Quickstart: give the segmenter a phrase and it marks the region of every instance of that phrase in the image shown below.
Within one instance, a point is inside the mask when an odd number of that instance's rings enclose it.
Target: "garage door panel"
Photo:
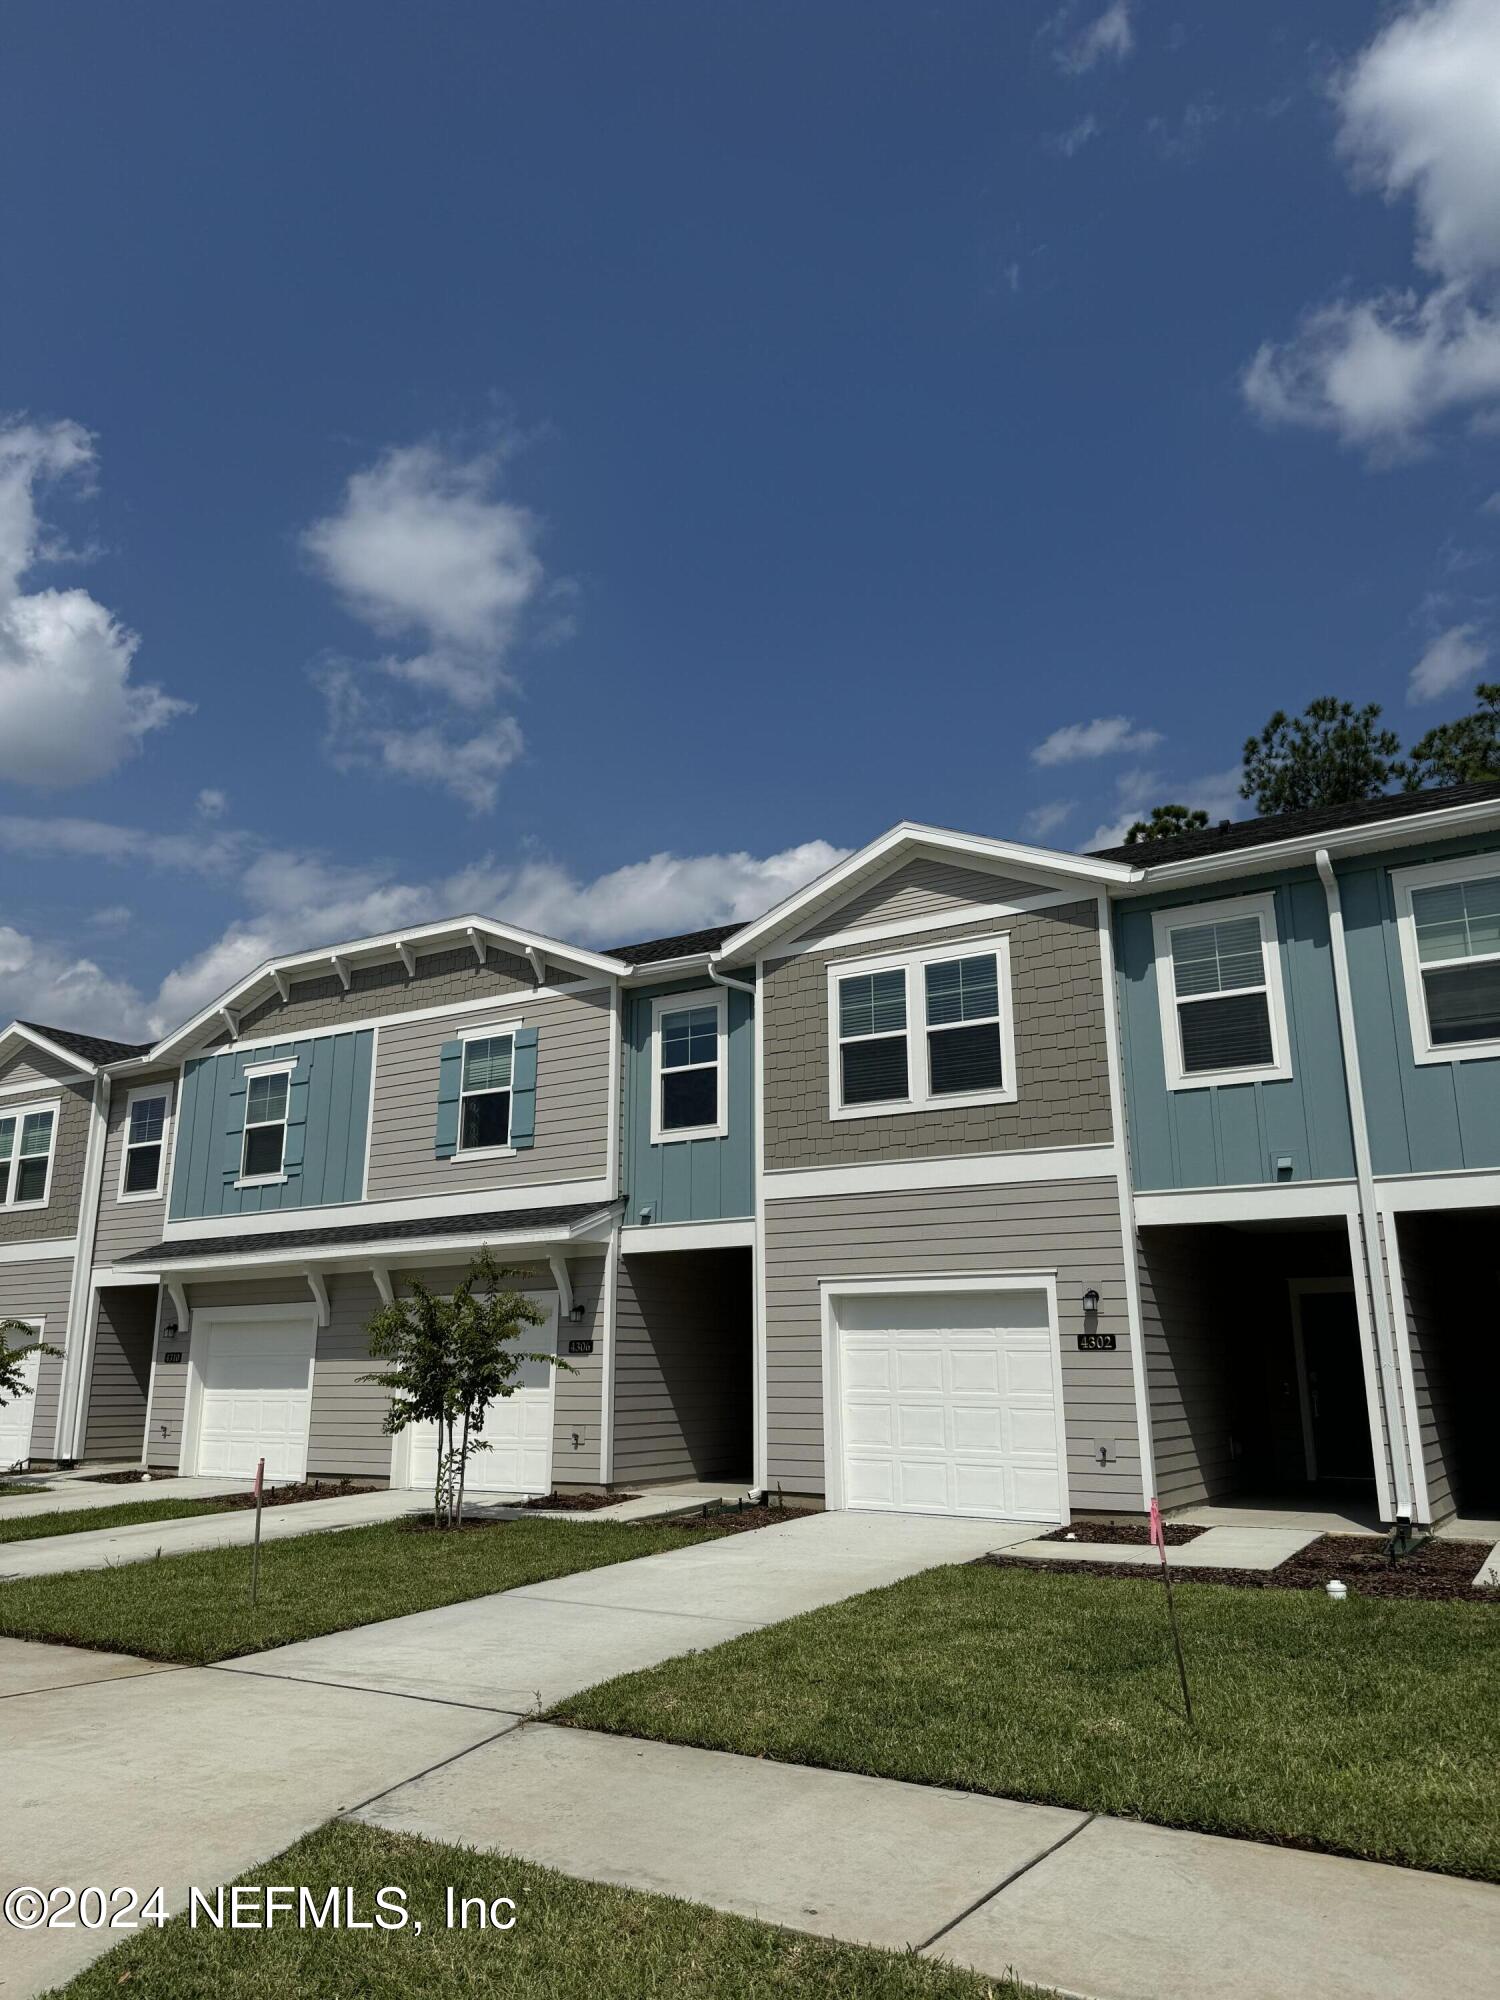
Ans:
[[[258,1459],[265,1458],[267,1478],[276,1481],[301,1479],[306,1473],[315,1328],[310,1314],[293,1320],[225,1319],[202,1327],[196,1470],[214,1476],[253,1478]]]
[[[840,1383],[839,1404],[846,1506],[1054,1521],[1062,1519],[1064,1483],[1059,1453],[1056,1360],[1047,1293],[976,1292],[862,1294],[837,1301]]]
[[[545,1362],[523,1363],[515,1379],[517,1386],[509,1397],[498,1399],[488,1411],[479,1449],[472,1454],[464,1477],[467,1492],[542,1494],[551,1491],[555,1369]],[[429,1492],[436,1481],[438,1443],[435,1425],[415,1425],[407,1432],[407,1484]],[[555,1353],[557,1331],[554,1296],[543,1294],[534,1300],[550,1314],[544,1325],[524,1328],[520,1339],[528,1350],[544,1354]]]

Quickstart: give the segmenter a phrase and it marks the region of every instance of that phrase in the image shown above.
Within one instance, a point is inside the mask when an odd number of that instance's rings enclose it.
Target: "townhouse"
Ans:
[[[1341,811],[1224,825],[1155,845],[1081,856],[902,823],[754,922],[597,952],[471,916],[275,959],[153,1045],[133,1045],[17,1022],[0,1037],[0,1306],[61,1352],[29,1363],[36,1394],[0,1410],[0,1464],[120,1460],[176,1471],[365,1477],[419,1488],[431,1482],[436,1443],[418,1430],[390,1437],[365,1342],[368,1318],[412,1276],[451,1285],[480,1244],[523,1273],[556,1357],[495,1411],[473,1481],[494,1492],[705,1478],[853,1506],[1056,1520],[1233,1497],[1363,1501],[1384,1520],[1495,1510],[1484,1414],[1496,1384],[1489,1286],[1500,1197],[1500,785],[1387,797]]]

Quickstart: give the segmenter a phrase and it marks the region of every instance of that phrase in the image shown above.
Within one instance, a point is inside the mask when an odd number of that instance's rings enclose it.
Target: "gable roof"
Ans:
[[[31,1022],[17,1021],[14,1025],[33,1034],[63,1053],[77,1058],[91,1067],[135,1059],[149,1052],[152,1043],[130,1043]]]
[[[909,855],[936,855],[963,863],[1002,865],[1008,872],[1037,877],[1038,889],[1075,883],[1091,889],[1136,880],[1141,870],[1134,856],[1125,863],[1111,856],[1089,856],[902,821],[770,909],[765,915],[739,928],[718,955],[726,962],[742,961],[762,948],[765,942],[798,924],[809,909],[841,891],[852,891],[862,881]]]
[[[1120,845],[1095,851],[1096,859],[1129,862],[1148,871],[1166,865],[1235,854],[1260,847],[1312,840],[1319,836],[1406,822],[1461,808],[1500,807],[1500,779],[1418,791],[1394,793],[1339,806],[1261,816],[1243,821],[1222,821],[1213,826],[1159,840]]]

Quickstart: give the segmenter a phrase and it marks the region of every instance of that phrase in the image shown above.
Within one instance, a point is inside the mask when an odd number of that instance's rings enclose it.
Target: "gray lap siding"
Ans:
[[[58,1350],[64,1347],[68,1299],[72,1270],[72,1259],[47,1259],[42,1261],[0,1264],[0,1318],[14,1317],[33,1322],[43,1321],[42,1338]],[[63,1363],[60,1355],[41,1357],[32,1409],[30,1456],[50,1460],[54,1455],[55,1431]]]
[[[768,1477],[791,1493],[825,1491],[821,1280],[838,1277],[974,1275],[1020,1271],[1056,1271],[1070,1502],[1074,1509],[1141,1511],[1142,1482],[1118,1195],[1113,1178],[1082,1181],[768,1201],[765,1236]],[[1082,1293],[1092,1287],[1102,1295],[1096,1330],[1118,1338],[1114,1352],[1078,1352],[1076,1335],[1083,1330]],[[1095,1455],[1101,1442],[1111,1446],[1109,1464],[1101,1468]]]

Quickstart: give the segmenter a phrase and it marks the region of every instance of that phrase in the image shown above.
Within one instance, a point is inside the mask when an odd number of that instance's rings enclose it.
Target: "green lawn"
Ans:
[[[1500,1621],[1492,1605],[1357,1599],[1333,1606],[1322,1594],[1181,1584],[1176,1593],[1199,1727],[1184,1723],[1161,1591],[1142,1582],[976,1566],[944,1568],[584,1692],[561,1705],[553,1719],[592,1728],[1095,1810],[1167,1823],[1500,1880]]]
[[[45,1487],[39,1486],[29,1481],[17,1481],[0,1479],[0,1496],[30,1494],[47,1490]]]
[[[0,1543],[29,1540],[112,1528],[139,1522],[179,1519],[229,1510],[221,1499],[160,1498],[73,1510],[62,1509],[0,1520]]]
[[[81,1645],[188,1663],[205,1663],[695,1543],[707,1532],[651,1523],[627,1524],[536,1518],[450,1533],[417,1532],[395,1523],[273,1541],[262,1548],[259,1605],[248,1603],[249,1549],[240,1546],[0,1583],[0,1635]]]
[[[404,1888],[412,1924],[399,1931],[300,1930],[284,1922],[267,1931],[220,1931],[175,1920],[166,1929],[141,1932],[56,1992],[74,2000],[116,2000],[123,1988],[148,2000],[280,2000],[289,1995],[358,1996],[358,2000],[425,2000],[437,1994],[499,2000],[770,2000],[1045,2000],[1035,1989],[951,1969],[912,1956],[826,1942],[686,1902],[584,1882],[535,1865],[344,1822],[332,1822],[242,1879],[250,1883],[307,1885],[321,1901],[328,1884],[352,1887],[359,1917],[373,1917],[375,1891],[388,1884]],[[450,1885],[456,1898],[513,1899],[517,1919],[510,1932],[447,1929],[445,1892]]]

